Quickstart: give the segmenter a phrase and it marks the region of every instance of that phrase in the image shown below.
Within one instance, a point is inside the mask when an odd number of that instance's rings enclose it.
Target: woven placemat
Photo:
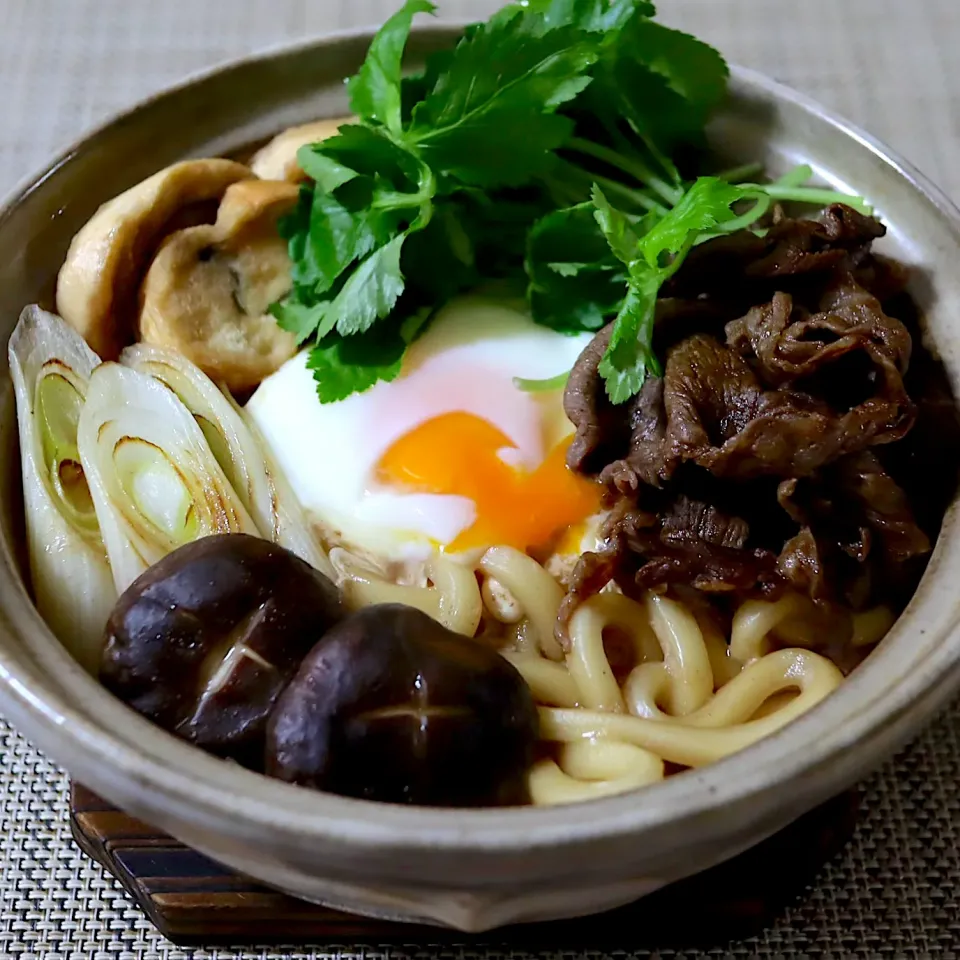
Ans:
[[[376,23],[396,6],[395,0],[0,0],[0,194],[105,115],[192,71],[263,46],[336,28]],[[804,90],[846,114],[905,154],[955,197],[960,197],[960,57],[960,1],[944,0],[661,0],[664,19],[707,38],[732,58]],[[719,944],[704,957],[960,957],[960,702],[898,758],[868,782],[858,832],[841,858],[826,867],[813,890],[761,937],[736,944]],[[113,880],[72,846],[67,829],[67,777],[0,721],[0,956],[50,960],[140,960],[344,957],[401,959],[437,956],[460,960],[505,960],[506,954],[417,947],[336,946],[313,950],[179,950],[158,935]],[[495,0],[438,0],[447,17],[483,16],[500,4]],[[653,944],[630,957],[690,958],[696,954],[653,950]]]

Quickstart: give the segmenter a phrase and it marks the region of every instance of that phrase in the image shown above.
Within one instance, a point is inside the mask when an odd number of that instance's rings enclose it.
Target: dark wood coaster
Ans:
[[[778,834],[731,861],[655,893],[638,902],[596,917],[550,923],[516,926],[481,935],[362,918],[306,903],[270,890],[223,867],[113,807],[75,783],[71,789],[70,824],[77,845],[116,876],[164,936],[180,945],[337,944],[401,942],[412,944],[464,943],[570,949],[577,946],[623,950],[672,946],[683,947],[721,943],[754,935],[800,897],[819,869],[845,845],[854,828],[860,798],[856,791],[847,792],[809,813]]]

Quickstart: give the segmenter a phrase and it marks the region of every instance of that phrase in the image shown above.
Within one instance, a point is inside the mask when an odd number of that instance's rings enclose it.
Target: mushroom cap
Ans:
[[[296,353],[296,338],[281,329],[268,311],[271,304],[282,298],[291,288],[290,263],[286,244],[277,231],[277,218],[290,211],[297,202],[298,188],[290,182],[251,180],[233,184],[224,193],[215,224],[182,229],[167,238],[148,270],[141,289],[140,330],[142,341],[176,350],[203,370],[210,378],[238,393],[254,387]]]
[[[315,789],[373,800],[434,806],[514,805],[528,802],[527,773],[533,761],[538,735],[538,712],[529,688],[515,668],[488,644],[452,632],[421,611],[398,603],[368,606],[333,625],[305,658],[277,701],[266,725],[266,770],[269,775]]]
[[[209,213],[204,206],[219,201],[229,185],[253,177],[252,171],[242,164],[222,159],[196,159],[171,165],[103,205],[74,237],[58,277],[56,297],[58,313],[80,333],[95,352],[104,360],[116,359],[122,347],[133,340],[137,290],[151,257],[166,235],[188,223],[202,222]]]
[[[337,589],[326,577],[288,550],[260,538],[241,534],[213,535],[181,546],[144,572],[119,598],[107,624],[99,678],[110,691],[160,726],[201,747],[258,767],[262,764],[266,722],[275,701],[308,652],[343,615]]]
[[[336,118],[325,119],[290,128],[280,133],[259,150],[251,160],[251,168],[258,177],[267,180],[283,180],[294,183],[302,182],[306,178],[297,161],[297,153],[300,147],[327,139],[335,135],[339,127],[352,121],[352,117],[344,116]]]

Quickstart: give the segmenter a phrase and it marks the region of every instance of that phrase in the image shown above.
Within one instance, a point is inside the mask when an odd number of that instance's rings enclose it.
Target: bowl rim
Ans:
[[[0,703],[19,729],[43,743],[64,742],[54,755],[82,754],[86,762],[108,764],[150,790],[155,809],[174,810],[179,820],[247,837],[259,829],[300,842],[335,840],[346,845],[380,850],[513,851],[586,843],[706,819],[724,807],[762,796],[784,782],[808,776],[859,741],[877,735],[922,699],[926,718],[948,699],[960,682],[960,641],[955,622],[941,626],[943,640],[896,682],[896,704],[870,684],[869,660],[833,695],[773,735],[722,760],[644,788],[644,802],[637,804],[635,792],[551,808],[438,809],[405,807],[316,793],[263,777],[207,755],[140,718],[77,668],[43,623],[24,588],[22,577],[3,591],[9,601],[21,596],[24,609],[6,609],[13,632],[44,630],[51,645],[48,662],[61,668],[72,687],[103,701],[100,708],[135,730],[150,731],[151,746],[140,750],[59,697],[60,702],[44,701],[31,693],[29,672],[17,664],[4,643],[0,645]],[[372,38],[373,28],[359,27],[279,44],[205,68],[123,109],[81,135],[38,172],[22,178],[0,203],[0,230],[14,209],[88,144],[157,102],[218,76],[262,62]],[[811,98],[756,71],[731,64],[734,88],[799,107],[866,148],[937,208],[960,240],[960,209],[916,167],[880,141]],[[957,504],[949,509],[927,575],[891,633],[906,633],[911,611],[924,598],[945,548],[943,534],[957,523]],[[418,25],[413,32],[453,41],[469,20]],[[7,562],[18,569],[4,544]]]

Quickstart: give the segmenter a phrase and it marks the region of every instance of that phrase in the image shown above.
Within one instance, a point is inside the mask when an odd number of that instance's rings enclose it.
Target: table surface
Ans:
[[[398,3],[391,0],[0,0],[0,195],[101,119],[191,72],[266,46],[339,28],[379,23]],[[943,0],[662,0],[663,20],[694,32],[721,48],[730,59],[755,68],[807,92],[869,129],[919,166],[955,198],[960,199],[960,59],[954,55],[960,38],[960,2]],[[704,957],[960,957],[960,704],[956,704],[911,747],[866,784],[865,808],[857,834],[844,855],[824,870],[814,890],[761,937],[737,944],[719,944]],[[0,721],[0,955],[26,958],[151,958],[388,957],[392,960],[433,954],[428,945],[406,948],[338,946],[312,950],[179,950],[159,936],[109,877],[74,849],[66,832],[66,776]],[[497,0],[439,0],[444,18],[483,17],[499,5]],[[694,953],[649,952],[639,931],[631,956],[692,957]],[[443,956],[471,959],[468,951],[446,948]]]

